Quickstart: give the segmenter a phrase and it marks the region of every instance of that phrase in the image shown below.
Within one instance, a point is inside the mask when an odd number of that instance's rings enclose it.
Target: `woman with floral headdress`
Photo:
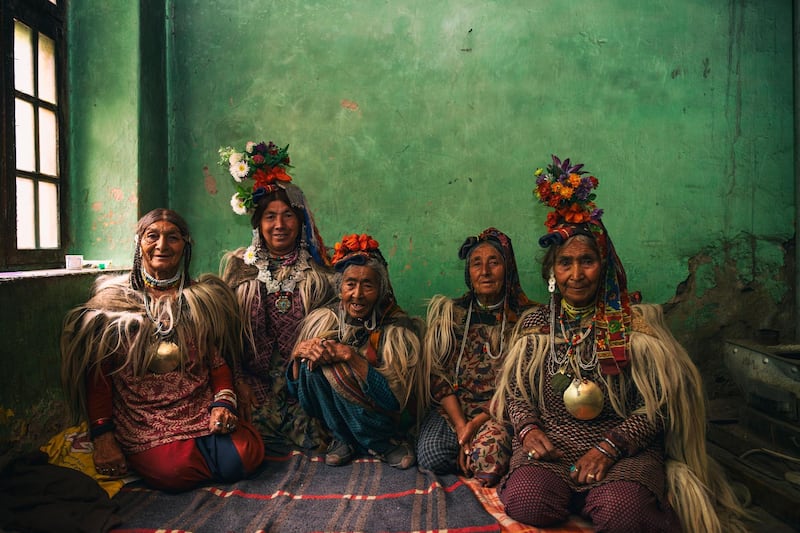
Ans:
[[[547,232],[538,242],[547,249],[541,270],[551,295],[550,304],[534,307],[520,319],[493,403],[494,414],[509,421],[514,429],[511,469],[497,489],[508,516],[539,528],[554,525],[576,511],[591,520],[598,531],[693,531],[716,532],[741,530],[741,509],[719,470],[705,450],[705,400],[699,371],[666,326],[659,305],[631,305],[624,269],[594,202],[597,179],[571,163],[554,157],[546,171],[537,170],[537,197],[554,210],[547,217]]]
[[[439,474],[462,472],[474,477],[487,486],[494,486],[506,471],[511,452],[511,438],[505,426],[491,418],[488,405],[495,391],[495,381],[506,355],[509,338],[520,314],[533,304],[522,291],[511,241],[505,234],[494,228],[488,228],[477,236],[468,237],[459,249],[459,258],[465,261],[465,281],[469,291],[458,299],[452,299],[442,295],[434,296],[429,303],[423,353],[425,364],[421,379],[430,389],[425,396],[429,405],[433,401],[434,407],[422,423],[417,444],[418,465]]]
[[[221,161],[236,181],[238,190],[230,201],[235,214],[250,215],[252,238],[250,246],[226,254],[221,265],[222,277],[234,290],[240,305],[245,339],[241,368],[237,373],[237,388],[247,411],[269,448],[279,452],[291,448],[310,450],[321,447],[329,437],[320,423],[307,415],[294,398],[287,396],[285,373],[301,322],[310,311],[330,301],[334,296],[330,260],[302,190],[292,182],[285,169],[291,165],[287,147],[280,148],[273,143],[247,143],[242,153],[229,147],[220,149]]]
[[[257,430],[239,416],[232,372],[241,347],[240,324],[236,302],[231,291],[218,277],[208,274],[194,281],[189,275],[192,241],[185,220],[172,210],[156,209],[139,219],[133,265],[130,275],[99,277],[90,300],[67,315],[61,340],[63,382],[76,418],[87,417],[94,446],[93,459],[98,474],[116,478],[135,472],[156,488],[175,491],[188,489],[206,480],[236,481],[255,470],[264,458],[264,446]]]
[[[293,362],[289,369],[290,386],[305,410],[311,415],[324,421],[334,436],[325,456],[326,465],[337,466],[349,463],[356,453],[370,453],[398,469],[407,469],[415,463],[413,450],[400,430],[400,417],[415,392],[420,345],[415,325],[405,312],[397,305],[389,278],[386,262],[375,240],[368,235],[345,235],[336,245],[333,261],[337,274],[338,301],[311,312],[305,320],[293,352]]]

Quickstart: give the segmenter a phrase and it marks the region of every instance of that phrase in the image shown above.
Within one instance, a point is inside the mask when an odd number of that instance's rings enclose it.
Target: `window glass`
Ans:
[[[32,32],[31,28],[15,20],[14,29],[14,71],[15,89],[30,95],[34,95],[34,74],[32,42]]]
[[[38,97],[46,102],[53,103],[57,103],[57,95],[55,53],[55,44],[53,40],[43,34],[39,34],[38,39],[39,48],[38,55],[38,67],[37,71],[38,77]]]
[[[58,176],[57,134],[56,116],[54,112],[40,107],[39,112],[39,161],[40,165],[39,172],[53,176]]]
[[[35,236],[35,220],[34,185],[32,180],[19,177],[16,179],[17,231],[17,248],[22,249],[33,249],[36,247]]]
[[[15,134],[16,156],[16,169],[34,172],[36,169],[35,153],[34,120],[34,110],[33,105],[20,99],[16,99],[15,104]]]
[[[59,244],[58,217],[58,190],[55,184],[47,182],[39,182],[39,227],[40,231],[39,248],[58,248]]]

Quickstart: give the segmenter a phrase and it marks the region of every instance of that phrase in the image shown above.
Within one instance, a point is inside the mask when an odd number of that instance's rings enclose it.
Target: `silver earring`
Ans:
[[[551,268],[548,283],[548,292],[552,294],[553,293],[555,292],[556,286],[556,279],[555,279],[553,270]]]

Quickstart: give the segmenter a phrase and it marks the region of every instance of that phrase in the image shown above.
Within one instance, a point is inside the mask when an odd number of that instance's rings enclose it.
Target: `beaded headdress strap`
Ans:
[[[535,194],[542,203],[553,209],[548,215],[545,224],[548,232],[538,240],[541,247],[559,246],[575,235],[585,235],[595,240],[600,253],[600,258],[603,269],[597,295],[595,314],[593,318],[597,355],[603,374],[616,375],[627,363],[626,351],[629,339],[627,334],[630,330],[632,318],[625,271],[601,218],[603,213],[594,202],[596,196],[593,191],[599,184],[598,179],[583,170],[583,164],[572,165],[569,158],[562,161],[553,154],[552,163],[545,169],[537,169]]]

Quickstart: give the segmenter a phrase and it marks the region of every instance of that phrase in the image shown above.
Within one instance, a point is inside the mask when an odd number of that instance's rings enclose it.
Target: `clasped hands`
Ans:
[[[578,484],[589,484],[603,480],[614,461],[595,448],[591,448],[570,467],[570,477]],[[530,460],[547,461],[554,461],[562,457],[563,453],[555,447],[544,432],[537,428],[528,432],[525,436],[522,448],[527,451],[527,455]]]
[[[301,341],[297,344],[293,352],[293,357],[298,360],[305,360],[310,371],[317,367],[323,365],[349,361],[352,357],[355,350],[349,345],[340,343],[334,340],[322,338],[312,338]]]

